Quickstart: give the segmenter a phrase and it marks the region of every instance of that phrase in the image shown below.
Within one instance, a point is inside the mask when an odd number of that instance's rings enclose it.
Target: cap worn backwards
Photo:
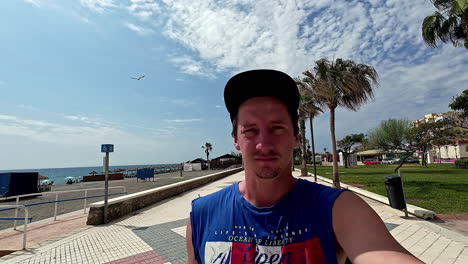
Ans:
[[[288,75],[280,71],[267,69],[260,69],[258,70],[254,70],[242,72],[232,77],[226,84],[224,92],[224,99],[227,109],[230,114],[231,122],[235,119],[237,115],[239,107],[243,102],[253,97],[270,96],[280,100],[286,105],[291,115],[297,116],[297,112],[300,98],[298,89],[295,81]]]

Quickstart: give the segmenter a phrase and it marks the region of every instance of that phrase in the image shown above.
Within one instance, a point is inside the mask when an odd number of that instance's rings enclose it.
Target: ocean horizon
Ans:
[[[29,169],[22,169],[4,170],[0,170],[0,173],[17,172],[37,172],[41,175],[46,176],[52,181],[54,181],[54,184],[62,184],[66,183],[65,177],[80,177],[90,175],[90,171],[96,171],[99,175],[103,170],[103,166],[91,166],[87,167],[78,167],[56,168],[51,168]],[[172,165],[176,164],[145,164],[143,165],[115,165],[109,166],[109,171],[117,169],[129,169],[150,167],[157,166]]]

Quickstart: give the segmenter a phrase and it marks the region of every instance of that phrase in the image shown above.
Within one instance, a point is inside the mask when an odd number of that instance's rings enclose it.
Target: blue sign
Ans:
[[[102,144],[101,147],[101,152],[114,152],[114,145],[112,144]]]

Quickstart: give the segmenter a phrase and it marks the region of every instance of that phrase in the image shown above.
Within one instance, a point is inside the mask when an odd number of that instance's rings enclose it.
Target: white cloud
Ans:
[[[90,125],[92,129],[99,128],[107,128],[116,129],[124,131],[132,131],[136,132],[150,135],[155,138],[160,139],[166,139],[175,136],[176,128],[172,126],[154,127],[149,127],[141,125],[109,121],[96,117],[92,118],[85,116],[70,115],[66,115],[62,114],[62,117],[68,120],[84,124]],[[179,123],[200,121],[198,119],[188,119],[184,120],[164,120],[167,122]]]
[[[221,74],[256,68],[275,68],[297,76],[320,58],[344,58],[374,66],[380,75],[381,86],[377,89],[375,102],[366,105],[358,112],[339,112],[344,118],[337,116],[337,128],[343,134],[356,128],[356,120],[361,120],[359,130],[363,132],[380,120],[390,117],[418,117],[428,112],[445,111],[452,96],[466,88],[467,74],[463,71],[468,64],[468,55],[463,48],[455,48],[445,43],[441,49],[430,49],[423,43],[421,35],[421,21],[435,10],[430,1],[378,0],[356,1],[336,0],[259,0],[255,1],[239,0],[163,0],[130,0],[125,10],[138,19],[140,27],[159,32],[173,41],[182,45],[184,49],[168,50],[169,56],[168,61],[174,64],[182,73],[212,79]],[[82,0],[82,4],[97,12],[101,12],[118,6],[114,1]],[[328,127],[328,123],[320,118],[316,121],[322,126]]]
[[[118,7],[114,0],[80,0],[81,5],[93,11],[98,13],[102,13],[108,9]]]
[[[222,106],[221,105],[217,105],[214,107],[218,108],[222,108]]]
[[[177,105],[183,107],[189,107],[197,104],[199,99],[199,98],[195,97],[187,98],[172,98],[163,96],[159,96],[155,97],[143,94],[137,92],[133,92],[133,96],[134,96],[142,100],[146,100],[157,103],[161,103],[166,104],[168,103]]]
[[[201,119],[174,119],[170,120],[163,120],[166,122],[181,123],[197,122],[199,122],[203,120]]]
[[[77,15],[76,17],[82,22],[86,24],[92,24],[92,22],[88,17],[84,16]]]
[[[128,25],[141,34],[153,28],[156,20],[165,19],[163,34],[192,51],[192,55],[182,54],[172,55],[169,60],[177,66],[182,73],[213,79],[218,73],[226,71],[237,71],[255,68],[273,68],[286,71],[295,77],[313,64],[315,60],[323,57],[331,59],[341,57],[351,59],[377,67],[394,61],[405,62],[401,65],[411,68],[417,61],[433,54],[423,43],[421,39],[420,27],[422,19],[433,10],[431,3],[424,0],[415,2],[374,0],[364,1],[326,0],[316,1],[300,0],[294,1],[278,0],[274,1],[266,0],[251,1],[243,0],[167,0],[163,1],[149,0],[131,0],[127,7],[130,14],[145,19],[141,20],[145,26]],[[82,0],[85,5],[96,7],[109,8],[116,5],[113,1]]]
[[[64,124],[40,120],[26,119],[15,116],[7,115],[0,115],[0,136],[19,137],[26,138],[35,142],[46,142],[55,145],[73,146],[92,145],[98,145],[103,142],[118,142],[122,144],[133,145],[145,145],[156,146],[169,138],[174,137],[177,130],[174,126],[163,126],[159,128],[150,128],[136,125],[126,124],[119,124],[108,121],[96,121],[95,119],[78,116],[64,116],[64,118],[73,121],[78,121],[81,123]],[[169,120],[169,122],[194,122],[198,120],[194,119],[192,120]]]
[[[381,66],[381,87],[377,90],[376,97],[376,101],[372,108],[377,109],[392,109],[391,111],[394,115],[403,117],[406,116],[411,119],[419,118],[426,113],[446,111],[450,100],[455,95],[466,88],[466,83],[468,83],[468,76],[465,70],[468,63],[468,57],[457,56],[458,51],[451,46],[445,46],[440,51],[440,53],[428,58],[424,63],[415,63],[410,67],[404,62],[396,62]],[[450,58],[449,62],[446,58]]]
[[[57,144],[76,145],[92,142],[96,144],[111,137],[115,139],[127,136],[125,132],[114,128],[104,127],[97,128],[84,126],[73,126],[63,125],[42,120],[34,120],[24,119],[13,116],[6,116],[2,115],[0,118],[0,134],[7,136],[19,136],[26,137],[35,141],[46,142]]]
[[[153,33],[153,30],[139,26],[136,25],[131,23],[126,22],[124,25],[131,30],[139,34],[140,35],[147,35]]]
[[[96,117],[92,118],[85,116],[66,115],[63,115],[63,118],[74,121],[79,121],[90,125],[99,126],[112,126],[113,124],[109,122],[106,122],[101,119]]]
[[[178,98],[176,99],[172,99],[168,100],[170,103],[182,106],[192,106],[196,104],[196,99],[194,98],[186,99],[188,98]]]
[[[159,138],[161,138],[174,137],[177,128],[175,127],[170,126],[166,126],[166,127],[155,129],[153,131],[153,135]]]
[[[76,120],[80,120],[81,118],[77,116],[64,116],[65,119],[67,119],[75,121]]]
[[[0,115],[0,120],[15,120],[18,119],[14,116],[4,115]]]
[[[17,107],[28,110],[35,111],[39,111],[40,109],[36,107],[29,105],[19,104],[21,105],[17,105]]]
[[[128,9],[132,15],[134,15],[144,19],[146,19],[150,17],[161,13],[161,9],[160,4],[152,0],[130,0],[131,3]]]
[[[185,55],[183,56],[176,56],[169,58],[169,61],[173,63],[179,67],[182,73],[184,73],[196,76],[205,77],[212,79],[215,77],[215,76],[211,69],[209,69],[209,66],[204,64],[202,61],[197,61],[195,60],[191,57]]]
[[[33,5],[37,7],[41,7],[42,1],[40,0],[24,0],[24,1]]]

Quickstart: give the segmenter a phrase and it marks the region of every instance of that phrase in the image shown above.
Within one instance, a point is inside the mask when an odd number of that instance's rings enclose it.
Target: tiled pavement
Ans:
[[[159,203],[118,221],[109,224],[88,229],[29,251],[19,251],[1,258],[0,263],[154,263],[158,264],[167,263],[185,263],[186,250],[184,241],[186,218],[189,212],[191,199],[211,193],[242,179],[245,175],[241,172],[195,190]],[[402,217],[403,213],[373,200],[365,199],[383,220],[394,237],[407,249],[426,263],[453,263],[464,264],[468,263],[468,238],[460,234],[446,229],[435,224],[412,217],[406,219]]]

